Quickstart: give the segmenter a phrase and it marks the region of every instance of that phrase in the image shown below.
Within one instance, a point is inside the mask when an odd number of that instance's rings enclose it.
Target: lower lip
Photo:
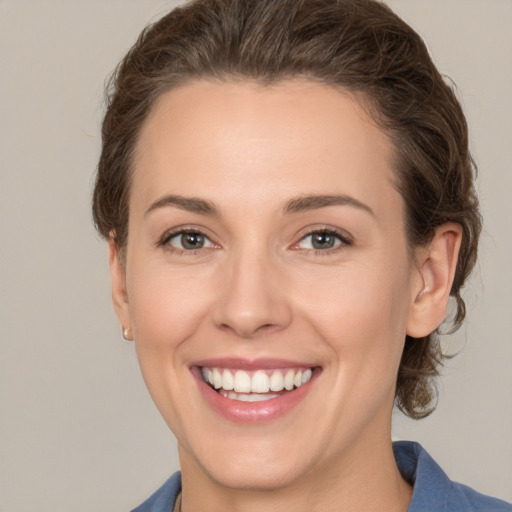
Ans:
[[[202,379],[200,375],[200,371],[198,368],[193,372],[198,382],[200,391],[208,404],[215,412],[232,422],[244,424],[260,424],[269,422],[277,419],[287,414],[303,400],[311,388],[312,383],[316,378],[317,373],[315,370],[310,381],[295,389],[268,400],[256,402],[247,402],[226,398],[206,384]]]

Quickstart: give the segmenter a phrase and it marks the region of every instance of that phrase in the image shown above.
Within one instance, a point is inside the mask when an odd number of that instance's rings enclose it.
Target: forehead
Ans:
[[[230,190],[237,198],[243,190],[248,203],[251,198],[260,205],[273,198],[285,200],[285,195],[338,192],[355,196],[385,207],[387,197],[393,194],[392,147],[385,133],[373,123],[355,96],[326,85],[304,80],[292,80],[265,87],[248,81],[231,82],[196,81],[168,92],[159,98],[142,128],[135,157],[132,196],[134,201],[147,204],[163,193],[170,193],[196,196],[206,194],[214,201],[218,198],[228,202]]]

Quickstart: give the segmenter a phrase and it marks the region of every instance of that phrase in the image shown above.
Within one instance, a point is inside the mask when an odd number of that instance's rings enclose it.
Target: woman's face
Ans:
[[[412,306],[420,281],[405,240],[403,201],[395,187],[390,143],[351,96],[324,85],[303,81],[289,81],[265,88],[249,82],[219,83],[194,82],[163,95],[142,128],[134,162],[125,275],[111,245],[115,300],[122,324],[131,326],[142,373],[155,403],[178,439],[182,466],[220,484],[240,488],[269,488],[288,485],[340,465],[339,471],[350,471],[350,462],[388,443],[396,377]]]

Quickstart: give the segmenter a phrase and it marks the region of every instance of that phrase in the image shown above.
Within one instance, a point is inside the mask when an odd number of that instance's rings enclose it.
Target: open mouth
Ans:
[[[213,367],[201,367],[201,374],[204,382],[223,396],[229,399],[247,402],[253,402],[271,400],[300,387],[308,382],[313,374],[313,368],[264,369],[252,371]]]

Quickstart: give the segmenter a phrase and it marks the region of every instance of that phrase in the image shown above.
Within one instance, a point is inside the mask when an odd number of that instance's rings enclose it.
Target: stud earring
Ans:
[[[133,338],[130,327],[122,327],[122,335],[125,341],[133,341]]]

